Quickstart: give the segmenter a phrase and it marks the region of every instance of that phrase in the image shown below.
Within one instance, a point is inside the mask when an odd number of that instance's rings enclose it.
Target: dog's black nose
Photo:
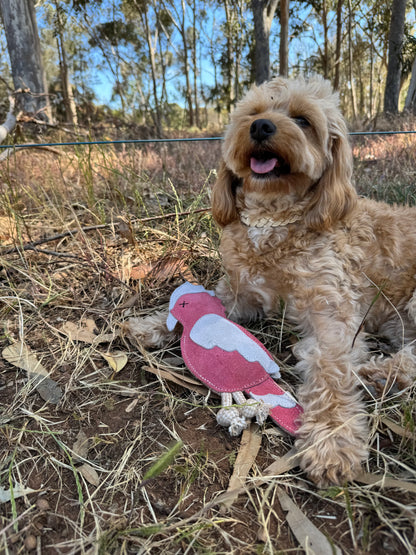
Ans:
[[[270,120],[264,119],[257,119],[251,124],[250,129],[250,134],[251,138],[257,141],[262,141],[271,137],[276,131],[276,126]]]

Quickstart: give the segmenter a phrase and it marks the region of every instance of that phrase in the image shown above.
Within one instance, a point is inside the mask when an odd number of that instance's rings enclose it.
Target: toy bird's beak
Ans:
[[[170,311],[168,317],[166,321],[167,328],[169,331],[173,331],[178,321],[172,314]]]

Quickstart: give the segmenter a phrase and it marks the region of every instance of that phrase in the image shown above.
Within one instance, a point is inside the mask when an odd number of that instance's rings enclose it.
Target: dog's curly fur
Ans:
[[[294,349],[304,381],[297,394],[305,412],[296,443],[302,466],[318,485],[344,482],[354,478],[367,454],[368,423],[360,385],[363,381],[375,384],[394,378],[400,387],[407,387],[415,377],[416,359],[410,343],[416,336],[416,209],[389,205],[358,197],[351,181],[352,157],[345,124],[338,107],[338,99],[327,82],[315,76],[309,80],[277,78],[258,87],[253,87],[235,109],[225,135],[222,161],[212,195],[212,215],[223,229],[220,249],[226,274],[217,288],[217,294],[226,306],[230,318],[243,321],[280,311],[283,300],[286,307],[286,317],[298,326],[301,339]],[[394,345],[398,353],[390,357],[369,358],[363,331],[385,335]],[[166,333],[160,325],[152,343],[161,342]],[[144,334],[139,325],[135,335]]]

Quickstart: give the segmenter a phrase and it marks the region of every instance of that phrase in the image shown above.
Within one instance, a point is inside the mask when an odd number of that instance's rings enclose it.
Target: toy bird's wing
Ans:
[[[287,409],[295,407],[297,403],[291,396],[285,392],[281,394],[269,393],[263,395],[259,395],[254,393],[250,393],[252,398],[258,401],[262,401],[268,405],[272,408],[279,407],[287,408]]]
[[[279,367],[272,359],[265,348],[261,347],[255,338],[236,324],[227,319],[215,314],[205,314],[194,325],[190,333],[190,338],[198,345],[206,349],[211,349],[217,347],[227,352],[231,352],[236,351],[249,362],[259,362],[267,373],[279,375]]]

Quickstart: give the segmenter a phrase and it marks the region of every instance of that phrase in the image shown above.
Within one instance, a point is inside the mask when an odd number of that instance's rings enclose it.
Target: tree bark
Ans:
[[[329,69],[329,57],[328,34],[328,10],[326,0],[323,0],[322,5],[322,19],[324,35],[324,50],[322,63],[323,69],[323,74],[325,79],[328,79]]]
[[[17,97],[17,108],[47,121],[52,121],[51,110],[47,90],[46,81],[41,54],[41,49],[33,0],[0,0],[0,9],[4,25],[15,91],[24,90]]]
[[[279,56],[279,73],[281,76],[288,77],[288,53],[289,31],[289,0],[280,0],[280,33]]]
[[[355,121],[358,112],[354,79],[353,72],[353,50],[352,29],[353,13],[352,11],[351,0],[348,0],[348,46],[349,56],[348,58],[349,62],[348,66],[349,76],[349,84],[351,96],[351,101],[353,118]]]
[[[201,127],[200,120],[199,108],[198,93],[198,81],[197,52],[197,32],[196,28],[197,22],[197,11],[196,0],[193,0],[192,5],[193,24],[192,29],[192,54],[193,76],[194,80],[193,87],[195,122],[196,126],[199,128]]]
[[[405,110],[416,114],[416,57],[412,65],[411,78],[405,101]]]
[[[336,36],[335,59],[334,89],[337,90],[339,89],[340,81],[341,54],[342,34],[342,12],[343,0],[337,0],[336,21]]]
[[[183,57],[184,69],[186,88],[186,93],[185,93],[188,106],[189,124],[192,127],[195,123],[194,111],[193,107],[192,90],[190,78],[190,72],[189,55],[188,51],[189,49],[188,44],[186,27],[185,18],[185,13],[186,9],[184,0],[182,0],[182,15],[181,22],[179,30],[182,38],[183,46]]]
[[[405,105],[404,109],[416,115],[416,57],[412,63],[411,78],[405,101]],[[413,0],[412,4],[415,11],[416,11],[416,0]]]
[[[251,6],[253,11],[255,44],[254,63],[254,71],[255,81],[257,85],[270,79],[270,53],[269,44],[270,30],[274,14],[277,8],[278,0],[251,0]]]
[[[399,110],[399,99],[401,82],[402,60],[402,51],[404,36],[404,31],[406,4],[406,0],[393,0],[391,11],[391,18],[389,36],[389,44],[388,61],[386,82],[384,100],[384,113],[397,114]]]
[[[139,2],[134,1],[141,16],[147,43],[151,69],[151,77],[155,107],[155,112],[152,114],[156,129],[156,133],[158,137],[162,137],[162,117],[157,88],[157,71],[156,56],[157,34],[158,32],[156,28],[155,33],[156,35],[153,42],[148,16],[148,6],[145,2],[142,6]]]
[[[181,14],[173,1],[169,7],[169,3],[165,6],[171,18],[171,21],[178,31],[182,39],[183,52],[181,54],[183,58],[183,68],[185,80],[185,97],[188,108],[188,121],[190,126],[195,125],[195,120],[193,104],[193,93],[191,83],[190,74],[189,49],[187,36],[186,19],[186,5],[184,0],[181,0]]]
[[[226,63],[226,69],[225,73],[226,77],[226,99],[227,111],[230,112],[234,101],[235,101],[234,93],[234,89],[232,85],[233,81],[233,69],[234,63],[233,54],[234,50],[233,45],[233,30],[234,12],[229,4],[228,0],[224,0],[224,6],[226,21],[226,27],[227,31],[226,36],[226,50],[227,54]]]
[[[64,42],[63,25],[61,18],[60,9],[55,1],[56,17],[56,38],[58,51],[61,83],[63,97],[66,117],[68,122],[75,127],[78,125],[76,106],[73,93],[72,86],[70,82],[68,65]]]

